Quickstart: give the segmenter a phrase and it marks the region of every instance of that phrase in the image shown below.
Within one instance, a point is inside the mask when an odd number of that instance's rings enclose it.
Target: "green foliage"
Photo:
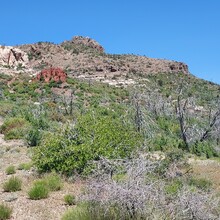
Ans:
[[[47,198],[49,194],[49,190],[47,184],[46,186],[45,181],[39,180],[37,181],[35,181],[32,187],[28,192],[28,195],[30,199],[34,200],[38,200],[42,199]]]
[[[52,173],[45,175],[45,177],[34,182],[32,187],[29,191],[28,194],[30,199],[37,200],[41,199],[49,197],[48,196],[50,191],[57,191],[61,189],[63,185],[62,181],[59,175],[53,172]]]
[[[181,181],[177,179],[174,180],[168,183],[165,187],[165,192],[169,195],[173,196],[177,194],[181,189],[183,185],[182,181]]]
[[[10,113],[14,106],[14,104],[8,101],[0,101],[0,116],[6,117],[5,116]]]
[[[219,156],[219,154],[217,152],[209,142],[196,142],[191,148],[191,153],[193,153],[199,156],[204,156],[208,158],[215,157],[215,156]]]
[[[30,125],[29,124],[24,118],[16,117],[12,118],[9,118],[5,120],[3,125],[1,126],[0,131],[2,133],[5,135],[5,139],[19,139],[24,137]]]
[[[206,179],[202,178],[197,178],[193,177],[195,178],[190,178],[189,181],[189,185],[194,186],[202,190],[207,190],[211,189],[212,183],[212,182]]]
[[[75,205],[76,204],[76,200],[74,195],[68,194],[64,196],[64,202],[68,205]]]
[[[54,170],[67,174],[71,174],[74,172],[82,173],[88,165],[91,160],[99,160],[100,157],[115,158],[120,158],[129,157],[133,150],[140,146],[141,142],[141,137],[132,126],[118,118],[115,118],[113,113],[112,115],[110,111],[105,112],[101,111],[97,111],[95,112],[91,111],[79,117],[76,124],[73,128],[67,127],[62,131],[58,133],[50,134],[46,137],[40,146],[35,149],[33,157],[33,161],[40,172],[46,172]]]
[[[150,141],[151,150],[162,151],[168,151],[174,149],[178,149],[181,145],[182,141],[179,139],[178,139],[175,137],[163,135],[158,134],[157,136]]]
[[[12,207],[11,209],[8,205],[4,204],[0,204],[0,220],[3,220],[10,219],[12,214]]]
[[[22,182],[21,179],[15,176],[12,176],[10,179],[3,184],[3,188],[5,192],[11,192],[20,191],[21,189]]]
[[[39,145],[40,142],[42,137],[42,134],[39,129],[35,128],[29,130],[27,135],[26,138],[27,142],[29,146],[35,146]]]
[[[11,165],[7,167],[5,172],[6,172],[7,175],[14,174],[16,173],[15,166],[13,165]]]
[[[117,219],[119,210],[113,207],[109,207],[108,211],[105,210],[101,205],[97,204],[87,203],[83,203],[73,209],[69,209],[66,211],[61,219],[62,220],[95,220],[93,219],[100,220],[112,220]],[[128,218],[127,218],[125,219],[130,219]]]

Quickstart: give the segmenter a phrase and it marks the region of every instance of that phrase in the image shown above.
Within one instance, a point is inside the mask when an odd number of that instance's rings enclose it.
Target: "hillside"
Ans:
[[[55,44],[47,42],[39,42],[34,44],[18,46],[14,48],[15,53],[22,55],[17,62],[12,53],[9,59],[9,55],[12,48],[8,47],[1,47],[0,51],[1,57],[0,58],[2,67],[12,66],[16,69],[19,64],[19,70],[31,71],[29,72],[34,75],[44,68],[55,67],[59,67],[63,69],[67,72],[69,77],[74,77],[92,79],[98,80],[109,83],[117,83],[121,81],[125,84],[135,83],[133,79],[138,77],[140,75],[144,75],[152,73],[177,73],[181,72],[188,75],[188,68],[186,64],[179,62],[158,59],[154,59],[142,56],[130,55],[118,55],[105,53],[104,48],[93,39],[81,37],[74,37],[72,40],[64,42],[60,44]]]
[[[205,219],[220,219],[219,201],[220,179],[219,167],[220,147],[220,85],[200,79],[189,73],[187,65],[180,62],[149,58],[144,56],[107,54],[103,47],[93,39],[75,36],[72,40],[56,44],[44,42],[13,47],[0,46],[0,153],[1,199],[7,207],[12,207],[12,219],[80,219]],[[6,189],[7,182],[14,176],[22,180],[22,186],[13,191]],[[3,210],[0,206],[0,220]]]

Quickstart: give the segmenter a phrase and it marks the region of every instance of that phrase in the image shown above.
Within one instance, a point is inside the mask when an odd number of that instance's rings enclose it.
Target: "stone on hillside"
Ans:
[[[26,53],[20,49],[12,47],[13,46],[0,46],[0,66],[5,66],[9,67],[18,68],[26,67],[28,65],[28,61],[29,62],[27,53]]]
[[[36,80],[40,81],[44,80],[43,81],[48,83],[49,82],[53,81],[58,82],[66,82],[67,75],[66,74],[61,68],[54,68],[50,67],[52,68],[45,69],[41,71],[41,72],[37,74],[36,79]]]

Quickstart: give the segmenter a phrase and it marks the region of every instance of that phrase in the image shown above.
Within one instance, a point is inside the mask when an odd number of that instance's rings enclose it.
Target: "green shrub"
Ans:
[[[207,142],[196,142],[191,148],[191,153],[193,153],[199,156],[204,156],[208,158],[215,157],[219,156],[217,152],[211,144]]]
[[[11,209],[8,205],[2,204],[0,204],[0,220],[3,220],[10,219],[12,212],[12,207]]]
[[[29,146],[35,146],[39,145],[40,141],[42,137],[40,130],[36,128],[34,128],[30,130],[29,131],[26,137],[27,142]]]
[[[67,205],[75,205],[76,204],[75,197],[74,195],[68,194],[64,196],[64,200]]]
[[[5,172],[6,172],[7,175],[14,174],[16,173],[15,166],[11,165],[7,167]]]
[[[39,180],[37,181],[35,181],[32,187],[28,192],[28,194],[29,198],[33,200],[37,200],[47,198],[49,194],[49,190],[47,184],[46,186],[45,181]]]
[[[22,181],[18,177],[14,176],[12,177],[7,181],[3,184],[3,188],[5,192],[13,192],[21,190]]]
[[[102,157],[106,157],[111,159],[129,157],[134,149],[140,146],[141,142],[140,134],[136,132],[134,127],[124,122],[110,113],[103,115],[103,111],[98,111],[95,112],[90,112],[78,118],[77,124],[72,128],[68,127],[62,131],[58,133],[49,134],[42,142],[42,144],[35,149],[33,157],[34,163],[40,172],[46,172],[54,170],[66,174],[71,174],[75,172],[82,173],[87,168],[90,161],[94,160],[98,160]]]
[[[1,126],[0,131],[2,133],[5,135],[5,139],[19,139],[24,138],[30,125],[29,124],[24,118],[14,117],[16,118],[10,118],[5,120],[4,124]]]
[[[50,191],[57,191],[61,189],[63,184],[62,185],[62,181],[59,175],[55,173],[50,173],[52,174],[48,174],[44,179],[45,183]]]

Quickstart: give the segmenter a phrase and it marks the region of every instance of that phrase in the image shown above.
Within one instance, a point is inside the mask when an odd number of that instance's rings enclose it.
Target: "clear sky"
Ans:
[[[47,41],[58,43],[70,39],[75,35],[88,36],[98,41],[105,49],[109,53],[130,53],[149,56],[155,58],[162,58],[184,62],[188,64],[191,73],[201,78],[216,82],[220,84],[220,0],[8,0],[0,0],[0,44],[9,45],[32,43],[40,41]]]

